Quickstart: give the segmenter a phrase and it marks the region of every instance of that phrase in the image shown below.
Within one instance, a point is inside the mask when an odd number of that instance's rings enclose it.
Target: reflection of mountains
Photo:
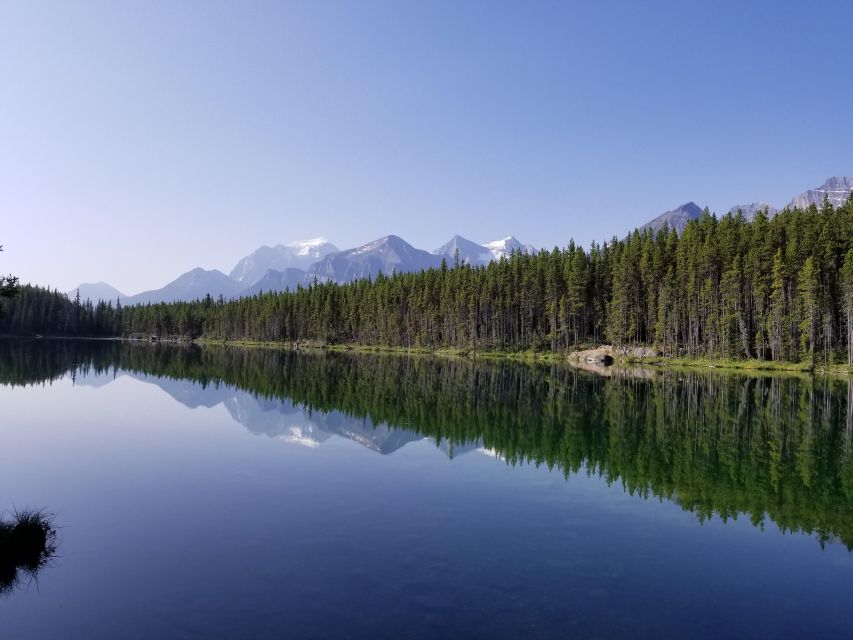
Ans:
[[[853,550],[853,379],[801,376],[729,374],[712,370],[662,371],[652,379],[617,376],[607,378],[561,366],[531,366],[484,360],[416,358],[275,350],[101,342],[56,341],[0,342],[0,383],[19,385],[54,380],[69,371],[81,380],[93,372],[111,376],[121,370],[156,384],[187,406],[224,406],[253,432],[313,445],[335,433],[386,454],[425,436],[457,454],[480,446],[512,464],[533,463],[569,474],[595,473],[637,495],[672,500],[702,519],[716,516],[725,519],[746,515],[758,526],[770,518],[782,529],[812,533],[822,541],[841,540]],[[463,446],[452,450],[446,442]]]
[[[190,408],[205,407],[210,409],[222,403],[234,420],[245,426],[253,434],[266,436],[309,447],[316,447],[335,435],[351,440],[382,454],[390,454],[413,441],[425,439],[423,435],[383,423],[374,423],[370,417],[360,418],[349,416],[337,411],[325,412],[316,411],[308,412],[286,399],[281,400],[263,397],[225,385],[201,385],[186,381],[131,373],[131,377],[156,385],[180,403]],[[454,446],[444,440],[438,445],[448,456],[454,457],[479,448],[481,443]],[[84,384],[96,383],[102,376],[88,376]]]

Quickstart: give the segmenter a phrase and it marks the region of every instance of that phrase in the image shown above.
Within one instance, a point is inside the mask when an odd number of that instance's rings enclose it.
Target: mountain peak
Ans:
[[[125,300],[126,296],[122,292],[103,281],[93,283],[82,283],[77,287],[66,293],[70,299],[74,299],[79,291],[81,300],[91,300],[92,302],[105,301],[114,301],[117,299]]]
[[[853,178],[841,176],[834,176],[829,178],[828,178],[820,188],[825,189],[830,189],[849,190],[853,189]]]
[[[672,210],[664,212],[638,228],[640,232],[650,229],[656,233],[664,228],[675,229],[677,233],[681,233],[687,225],[689,221],[697,219],[701,216],[703,209],[694,202],[690,201]]]
[[[742,214],[745,220],[752,220],[759,211],[763,211],[767,213],[769,217],[773,217],[779,212],[772,204],[762,201],[747,204],[741,205],[736,205],[730,208],[728,213],[734,216],[739,212]]]
[[[126,304],[138,304],[194,300],[203,298],[207,294],[216,297],[220,295],[226,298],[234,297],[240,290],[240,283],[216,269],[206,270],[199,266],[179,276],[161,289],[145,291],[127,299]]]
[[[260,247],[237,263],[230,273],[230,277],[247,286],[251,285],[263,279],[267,270],[283,271],[289,268],[298,268],[304,270],[327,255],[338,251],[337,247],[323,237],[317,237],[311,239],[291,242],[287,244],[281,244],[271,247],[265,245]]]
[[[507,258],[516,251],[520,251],[524,253],[535,253],[535,248],[530,245],[525,245],[513,236],[508,236],[502,239],[491,241],[483,244],[492,254],[496,260],[503,258]]]
[[[343,282],[376,276],[380,272],[386,275],[393,273],[415,272],[440,266],[441,258],[428,252],[415,248],[397,235],[388,235],[352,249],[330,254],[309,268],[309,277],[316,276],[320,279]]]
[[[440,247],[433,251],[433,253],[445,259],[448,264],[453,264],[457,257],[462,264],[481,265],[486,264],[492,260],[493,256],[489,248],[469,240],[457,234],[452,237],[449,241]]]
[[[703,209],[693,201],[689,201],[686,203],[681,205],[673,211],[682,211],[686,213],[692,217],[698,217],[702,214]]]
[[[791,209],[798,208],[803,209],[813,205],[818,207],[822,206],[825,197],[831,204],[836,207],[844,205],[853,190],[853,178],[841,176],[834,176],[827,179],[821,186],[806,191],[796,196],[788,203],[787,208]]]

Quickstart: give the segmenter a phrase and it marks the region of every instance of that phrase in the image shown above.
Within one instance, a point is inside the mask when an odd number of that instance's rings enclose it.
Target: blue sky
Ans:
[[[853,174],[853,2],[809,2],[324,2],[3,2],[0,6],[0,240],[6,247],[0,270],[67,290],[82,281],[106,280],[129,294],[159,286],[194,266],[227,270],[257,246],[325,235],[343,249],[395,232],[421,248],[433,249],[457,232],[479,242],[514,234],[525,242],[548,247],[611,237],[690,199],[721,212],[735,204],[764,200],[779,205],[830,176]]]

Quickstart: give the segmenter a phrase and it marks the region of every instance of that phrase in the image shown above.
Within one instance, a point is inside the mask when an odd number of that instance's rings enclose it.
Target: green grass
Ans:
[[[694,357],[668,357],[634,358],[629,357],[618,360],[619,364],[636,364],[656,366],[695,367],[759,371],[781,371],[807,373],[853,374],[853,370],[844,365],[833,365],[825,366],[820,363],[805,362],[771,361],[753,359],[743,360],[720,358]]]
[[[559,352],[482,350],[447,347],[437,348],[416,346],[408,347],[398,347],[378,345],[345,344],[334,344],[314,342],[302,342],[298,343],[243,340],[199,339],[196,343],[203,344],[244,347],[254,347],[284,349],[317,350],[333,352],[395,354],[406,355],[425,355],[460,358],[509,359],[521,361],[540,362],[565,362],[568,354]]]
[[[352,344],[332,344],[317,342],[294,343],[286,342],[271,342],[244,340],[221,340],[199,339],[197,343],[244,347],[260,347],[264,348],[318,350],[333,352],[392,354],[409,355],[425,355],[455,358],[503,359],[531,363],[559,363],[568,362],[568,352],[482,350],[455,348],[404,347]],[[825,366],[820,363],[776,361],[697,357],[666,357],[660,356],[647,358],[621,357],[617,355],[615,366],[625,365],[638,366],[665,366],[691,368],[712,368],[753,371],[813,373],[840,375],[853,375],[853,370],[841,364]]]

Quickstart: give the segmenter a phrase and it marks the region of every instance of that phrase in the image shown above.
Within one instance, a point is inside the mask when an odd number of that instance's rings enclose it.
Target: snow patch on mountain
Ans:
[[[498,240],[491,241],[484,244],[495,260],[499,260],[502,258],[508,258],[516,251],[520,251],[524,253],[532,254],[536,252],[534,246],[522,244],[519,240],[512,236]]]

